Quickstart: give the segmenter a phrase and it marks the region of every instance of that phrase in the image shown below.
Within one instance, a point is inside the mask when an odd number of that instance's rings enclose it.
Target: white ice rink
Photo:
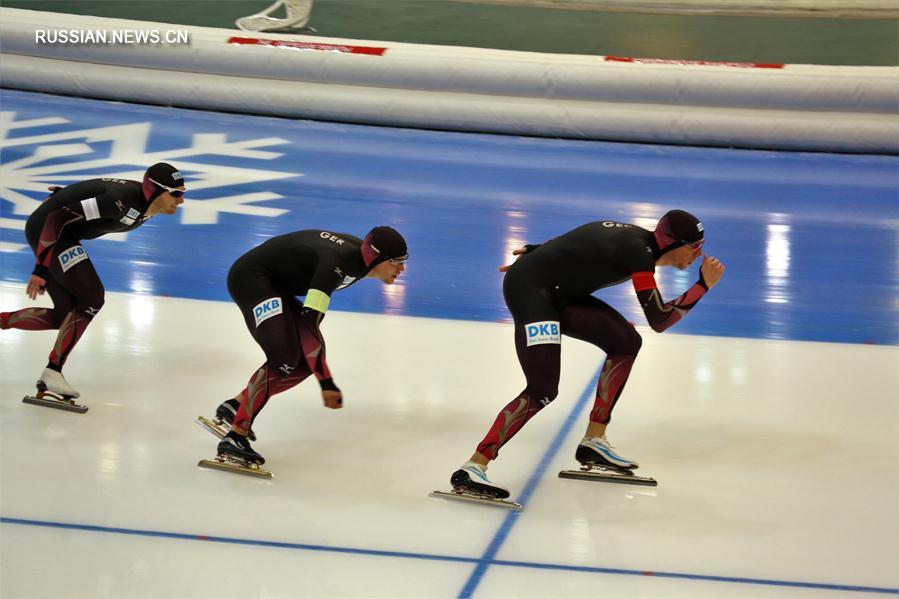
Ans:
[[[899,472],[896,347],[722,338],[644,332],[644,347],[609,429],[609,438],[660,484],[655,488],[560,480],[556,472],[572,466],[602,354],[588,345],[565,339],[560,396],[507,445],[489,473],[526,504],[522,513],[428,498],[429,491],[448,488],[448,477],[471,453],[499,410],[524,387],[513,349],[511,325],[333,312],[323,323],[332,369],[346,397],[343,411],[324,410],[315,381],[273,398],[256,423],[259,449],[276,478],[268,481],[196,468],[197,460],[213,456],[217,440],[193,422],[240,389],[263,358],[232,304],[109,293],[106,305],[69,360],[65,373],[91,410],[84,416],[20,403],[42,369],[56,332],[0,331],[0,373],[4,399],[0,406],[0,595],[4,597],[381,597],[452,598],[468,592],[475,597],[855,597],[894,594],[899,582]],[[29,305],[21,284],[0,284],[0,311]],[[561,433],[559,452],[551,443]]]

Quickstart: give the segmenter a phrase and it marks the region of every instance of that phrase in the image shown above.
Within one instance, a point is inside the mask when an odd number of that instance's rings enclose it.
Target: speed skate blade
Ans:
[[[250,476],[271,479],[273,478],[273,474],[269,471],[263,469],[256,465],[246,466],[231,461],[215,459],[216,460],[199,460],[198,467],[223,471]]]
[[[437,491],[433,491],[428,495],[431,497],[441,498],[479,504],[508,509],[515,511],[519,511],[523,510],[523,506],[518,503],[501,499],[484,496],[479,496],[462,493]]]
[[[201,426],[218,438],[223,439],[227,434],[228,430],[221,426],[215,421],[199,415],[196,422]]]
[[[84,405],[78,404],[72,400],[60,399],[50,399],[46,397],[25,396],[22,401],[29,404],[63,410],[82,414],[88,411],[88,407]]]
[[[559,472],[559,478],[626,484],[648,486],[656,487],[658,484],[654,478],[638,476],[629,471],[621,471],[598,469],[590,470],[569,470]]]

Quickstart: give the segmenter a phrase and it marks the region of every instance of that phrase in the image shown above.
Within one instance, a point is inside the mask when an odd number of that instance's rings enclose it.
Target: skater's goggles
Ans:
[[[166,191],[176,198],[183,197],[185,190],[182,190],[166,186],[150,178],[148,178],[149,181],[158,187]]]
[[[691,248],[694,253],[699,253],[703,249],[704,239],[695,242],[680,241],[685,245]]]
[[[409,258],[408,253],[407,255],[395,258],[390,258],[386,260],[393,266],[399,266],[405,264]]]

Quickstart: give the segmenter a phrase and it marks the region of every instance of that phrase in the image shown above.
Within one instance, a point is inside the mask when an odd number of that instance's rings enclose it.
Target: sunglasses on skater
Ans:
[[[694,242],[682,241],[683,244],[689,247],[694,251],[698,251],[702,249],[705,240],[701,240]]]
[[[156,181],[151,178],[148,178],[149,181],[158,187],[166,191],[176,198],[183,197],[185,190],[181,190],[166,186]]]
[[[406,263],[408,259],[408,256],[409,255],[397,258],[391,258],[387,260],[390,264],[394,266],[398,266],[402,265]]]

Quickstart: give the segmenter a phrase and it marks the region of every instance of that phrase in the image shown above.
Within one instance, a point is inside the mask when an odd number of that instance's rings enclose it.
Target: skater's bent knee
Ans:
[[[636,356],[639,352],[642,346],[642,336],[632,327],[627,327],[626,329],[622,329],[621,334],[617,336],[613,343],[609,343],[605,348],[609,354]]]
[[[525,393],[531,400],[539,402],[540,406],[538,407],[544,407],[553,401],[558,395],[558,385],[553,385],[546,384],[542,385],[530,385]]]
[[[100,292],[92,293],[79,299],[76,308],[77,310],[92,319],[98,313],[105,303],[105,293],[101,290]]]
[[[301,364],[303,357],[289,352],[273,352],[267,356],[267,364],[270,369],[284,376],[292,375]]]
[[[632,355],[637,355],[642,347],[642,336],[633,328],[629,340],[630,350],[628,353]]]

